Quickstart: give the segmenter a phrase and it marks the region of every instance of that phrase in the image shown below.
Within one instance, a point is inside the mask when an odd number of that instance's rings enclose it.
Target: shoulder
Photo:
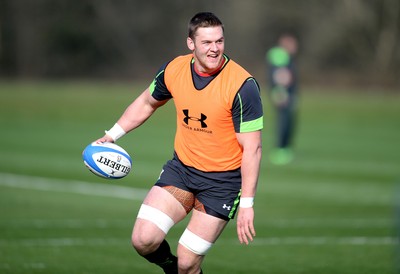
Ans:
[[[232,110],[232,115],[236,132],[249,132],[259,130],[263,128],[263,107],[258,82],[252,77],[246,80],[236,95],[233,105]]]
[[[175,66],[181,63],[185,63],[190,62],[192,55],[190,54],[186,55],[184,55],[178,56],[174,58],[169,60],[161,65],[157,73],[157,75],[161,73],[164,73],[167,68],[169,69],[170,67],[175,65]]]
[[[239,74],[243,75],[247,77],[251,77],[251,74],[244,68],[239,64],[225,55],[225,56],[227,59],[228,60],[225,66],[226,68],[231,70],[238,74]]]
[[[192,59],[192,54],[186,54],[188,55],[184,55],[178,56],[173,59],[169,62],[167,63],[167,67],[178,66],[184,64],[190,64]]]
[[[187,54],[189,55],[185,55],[179,56],[170,61],[166,66],[165,70],[165,74],[168,79],[171,75],[173,77],[174,75],[182,73],[183,70],[187,70],[190,69],[190,66],[192,58],[192,54]]]
[[[256,79],[254,77],[250,77],[246,79],[246,80],[243,84],[239,92],[254,92],[258,93],[260,92],[260,88],[258,83]]]

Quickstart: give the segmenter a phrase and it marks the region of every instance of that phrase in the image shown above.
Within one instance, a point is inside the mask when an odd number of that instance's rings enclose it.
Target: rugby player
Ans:
[[[247,71],[224,54],[225,47],[224,26],[218,17],[209,12],[202,12],[197,14],[190,20],[187,46],[191,53],[177,57],[161,66],[150,86],[129,105],[117,122],[98,142],[115,142],[119,138],[143,124],[156,110],[172,99],[176,108],[176,132],[173,156],[163,167],[158,179],[150,190],[139,210],[132,234],[132,243],[137,252],[150,262],[159,266],[167,273],[202,273],[201,266],[205,256],[231,219],[237,214],[237,233],[240,243],[249,244],[255,235],[253,205],[257,187],[262,150],[261,145],[261,131],[263,127],[263,111],[258,82]],[[165,238],[171,228],[186,217],[191,211],[190,219],[186,228],[179,240],[176,256],[172,254],[170,247]]]

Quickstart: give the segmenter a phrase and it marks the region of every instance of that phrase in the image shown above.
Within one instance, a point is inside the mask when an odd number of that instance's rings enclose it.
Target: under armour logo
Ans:
[[[189,111],[188,109],[184,109],[183,112],[185,116],[186,117],[182,120],[188,125],[189,124],[189,120],[196,121],[200,122],[201,124],[201,128],[207,128],[207,124],[204,122],[207,118],[207,116],[202,113],[201,114],[201,118],[195,117],[193,117],[189,116]]]
[[[231,210],[231,206],[227,206],[225,203],[223,206],[223,209],[227,209],[228,211]]]

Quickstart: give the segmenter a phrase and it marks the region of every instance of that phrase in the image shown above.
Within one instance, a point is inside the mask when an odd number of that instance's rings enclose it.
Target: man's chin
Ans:
[[[218,69],[221,65],[221,59],[216,59],[214,60],[209,60],[207,64],[207,67],[209,71],[213,71]]]

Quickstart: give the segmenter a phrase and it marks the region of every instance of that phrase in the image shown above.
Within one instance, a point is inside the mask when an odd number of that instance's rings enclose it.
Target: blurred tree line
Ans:
[[[144,79],[149,82],[161,64],[177,55],[186,53],[187,22],[197,11],[213,11],[224,21],[226,40],[226,53],[244,66],[262,82],[265,77],[265,53],[281,32],[291,32],[300,39],[300,52],[298,58],[301,76],[304,82],[337,84],[377,84],[400,86],[400,0],[241,0],[169,0],[82,0],[78,1],[58,0],[0,0],[0,78],[70,78]]]

